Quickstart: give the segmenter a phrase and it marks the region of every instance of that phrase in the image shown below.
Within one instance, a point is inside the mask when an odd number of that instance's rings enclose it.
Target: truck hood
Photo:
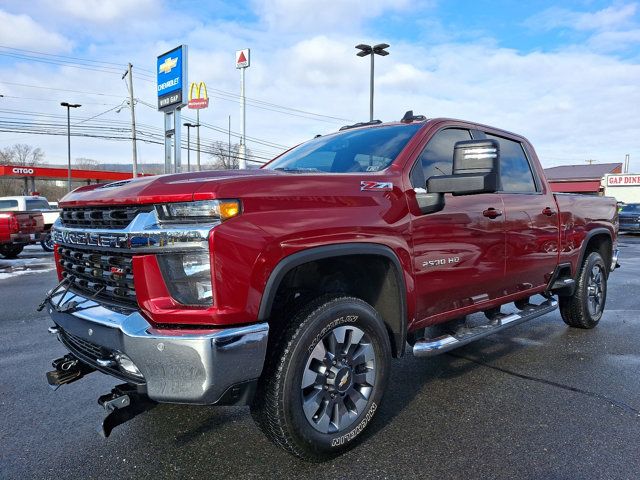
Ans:
[[[141,177],[129,180],[119,181],[106,184],[96,184],[78,188],[66,195],[60,202],[60,207],[68,207],[84,205],[145,204],[187,201],[202,199],[216,198],[215,194],[218,184],[233,184],[239,182],[253,182],[259,178],[272,177],[279,177],[285,175],[281,172],[270,170],[222,170]]]

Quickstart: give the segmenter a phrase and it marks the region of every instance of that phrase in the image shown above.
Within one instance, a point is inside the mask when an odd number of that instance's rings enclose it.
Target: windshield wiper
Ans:
[[[278,167],[273,169],[274,170],[288,172],[303,172],[301,173],[310,172],[320,172],[320,170],[316,168],[294,168],[282,167]]]

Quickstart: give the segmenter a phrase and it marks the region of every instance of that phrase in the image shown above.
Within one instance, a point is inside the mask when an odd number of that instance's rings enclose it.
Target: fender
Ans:
[[[393,350],[398,358],[403,355],[406,342],[407,328],[406,286],[400,261],[392,249],[384,245],[372,243],[343,243],[309,248],[290,255],[282,259],[276,266],[271,273],[265,287],[259,309],[258,316],[258,321],[267,321],[271,312],[276,293],[282,281],[288,272],[296,267],[313,261],[341,256],[358,255],[371,255],[382,256],[390,260],[393,267],[393,271],[400,289],[399,291],[401,319],[388,319],[387,325],[392,331],[394,338]]]
[[[578,274],[586,253],[586,249],[589,242],[594,236],[599,235],[607,235],[611,241],[613,246],[613,238],[610,230],[604,227],[600,227],[592,230],[587,233],[584,238],[581,245],[575,272],[573,272],[574,279],[577,281]],[[609,266],[607,264],[607,271],[609,270]]]

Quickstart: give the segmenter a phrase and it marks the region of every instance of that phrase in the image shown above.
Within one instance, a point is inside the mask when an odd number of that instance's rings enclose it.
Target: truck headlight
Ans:
[[[239,200],[233,199],[217,199],[215,200],[207,200],[156,205],[156,209],[158,218],[161,222],[191,222],[217,220],[224,221],[240,214],[241,209]]]
[[[159,255],[158,260],[164,279],[170,294],[177,301],[184,305],[208,306],[213,304],[212,286],[209,253],[190,253]]]

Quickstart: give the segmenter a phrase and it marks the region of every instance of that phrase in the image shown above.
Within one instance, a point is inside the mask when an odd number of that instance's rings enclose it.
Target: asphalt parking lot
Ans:
[[[52,392],[44,377],[51,361],[66,351],[47,331],[48,315],[35,309],[55,280],[51,255],[31,246],[17,260],[0,262],[0,479],[51,478],[451,478],[640,479],[640,236],[621,236],[621,268],[610,277],[606,314],[596,330],[583,331],[566,328],[557,311],[460,349],[432,359],[405,358],[394,362],[389,389],[364,443],[342,457],[322,465],[300,462],[269,443],[254,425],[245,407],[188,407],[164,404],[117,428],[107,440],[95,433],[105,413],[95,400],[108,391],[118,382],[98,373]]]

